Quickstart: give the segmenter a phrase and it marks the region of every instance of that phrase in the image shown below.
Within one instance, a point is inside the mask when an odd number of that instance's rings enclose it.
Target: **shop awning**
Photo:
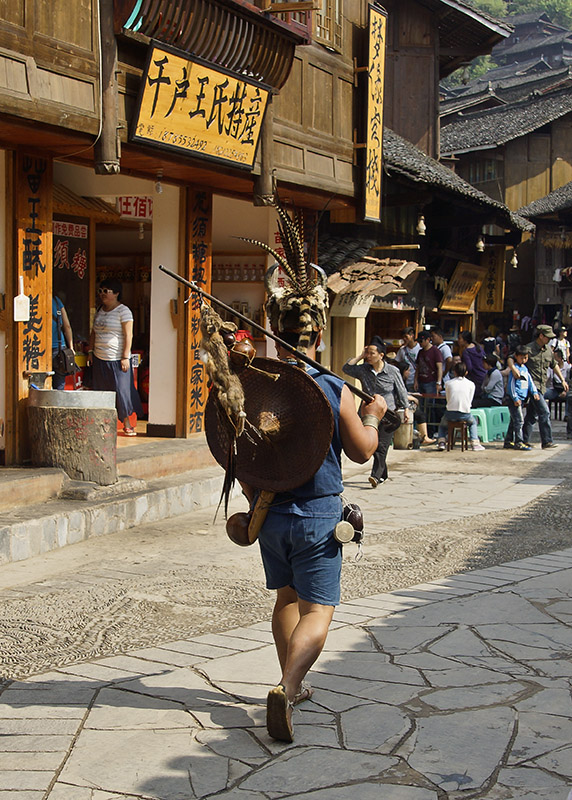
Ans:
[[[120,215],[116,208],[108,203],[96,197],[83,197],[79,196],[63,185],[55,184],[53,188],[53,211],[57,214],[63,214],[71,216],[87,217],[96,222],[102,222],[115,223],[120,221]]]
[[[328,287],[335,295],[349,295],[354,294],[364,296],[382,298],[391,295],[405,295],[417,277],[418,272],[425,271],[425,267],[420,265],[416,262],[399,259],[381,259],[365,256],[360,261],[348,265],[330,276],[328,280]]]

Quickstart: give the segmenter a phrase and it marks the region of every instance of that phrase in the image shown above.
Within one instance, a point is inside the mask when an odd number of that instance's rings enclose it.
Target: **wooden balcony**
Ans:
[[[244,0],[136,0],[114,0],[116,34],[133,35],[157,40],[237,73],[253,78],[277,91],[283,86],[289,74],[296,45],[308,43],[310,39],[308,27],[310,13],[300,14],[280,14],[286,19],[279,19],[272,13],[263,10]]]

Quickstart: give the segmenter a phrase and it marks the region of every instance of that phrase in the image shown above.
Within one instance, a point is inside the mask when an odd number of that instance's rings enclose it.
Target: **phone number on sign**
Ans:
[[[160,141],[173,145],[195,150],[202,152],[206,150],[207,144],[207,140],[198,139],[193,136],[188,136],[183,134],[179,134],[172,131],[164,130],[161,134],[159,138]]]

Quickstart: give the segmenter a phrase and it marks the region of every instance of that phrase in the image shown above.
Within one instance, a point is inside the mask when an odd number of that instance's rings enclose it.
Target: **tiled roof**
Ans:
[[[523,74],[520,70],[521,65],[515,63],[502,69],[502,75],[498,77],[501,70],[491,70],[459,91],[454,96],[450,96],[440,102],[440,112],[442,117],[451,115],[459,111],[467,109],[490,100],[492,104],[496,98],[498,105],[517,102],[534,94],[544,93],[561,88],[564,84],[572,80],[572,65],[566,65],[557,69],[548,68],[546,71]]]
[[[521,208],[518,213],[528,218],[533,218],[565,210],[572,210],[572,182],[570,182],[555,190],[549,194]]]
[[[334,294],[339,295],[358,293],[363,296],[372,296],[382,298],[394,293],[403,293],[404,289],[403,285],[407,278],[418,271],[424,271],[425,267],[421,266],[417,263],[398,259],[379,259],[371,257],[365,257],[360,261],[348,265],[330,276],[328,280],[328,287]]]
[[[562,89],[543,96],[505,105],[498,108],[488,109],[470,114],[443,127],[441,131],[441,155],[447,155],[493,148],[532,132],[572,111],[572,92],[568,89]]]
[[[350,237],[340,237],[332,236],[318,239],[318,263],[326,272],[329,275],[336,272],[347,264],[359,262],[362,258],[369,255],[371,248],[377,245],[376,239],[360,239],[357,235]]]
[[[417,184],[425,184],[473,201],[478,205],[489,208],[497,214],[507,227],[520,230],[532,230],[531,224],[523,218],[512,212],[504,205],[475,188],[447,167],[427,155],[414,145],[401,137],[388,128],[384,128],[383,152],[384,158],[384,168],[388,173],[402,176]]]
[[[485,52],[489,52],[493,45],[509,36],[513,29],[507,22],[493,17],[464,0],[418,0],[418,4],[427,8],[431,13],[437,24],[439,33],[439,58],[440,76],[444,77],[457,69],[462,60],[470,59]],[[487,51],[482,49],[488,47]]]
[[[572,42],[572,31],[560,31],[549,36],[528,37],[510,47],[502,50],[502,60],[516,58],[519,54],[540,49],[545,49],[568,42]]]

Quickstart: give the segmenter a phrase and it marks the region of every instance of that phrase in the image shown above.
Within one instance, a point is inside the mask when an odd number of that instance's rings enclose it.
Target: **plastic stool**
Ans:
[[[477,428],[479,439],[483,442],[488,442],[490,439],[488,429],[486,408],[471,408],[470,411],[471,415],[475,418],[477,424]]]
[[[447,451],[449,451],[454,448],[456,433],[460,432],[461,452],[469,449],[468,432],[468,422],[465,420],[460,420],[454,421],[448,420],[448,428]]]
[[[483,409],[486,413],[487,421],[488,441],[503,440],[505,437],[510,421],[510,415],[508,407],[502,406],[497,407],[491,407]]]

